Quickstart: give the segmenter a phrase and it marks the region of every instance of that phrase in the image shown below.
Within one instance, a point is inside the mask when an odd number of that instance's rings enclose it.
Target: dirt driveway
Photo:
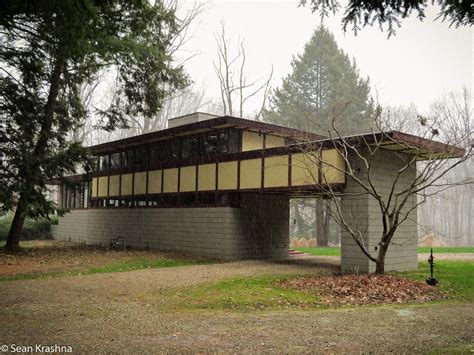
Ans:
[[[292,259],[284,263],[250,261],[115,273],[53,278],[44,280],[9,281],[0,283],[0,344],[17,344],[22,345],[45,344],[71,345],[74,350],[87,353],[104,352],[224,352],[390,352],[423,352],[430,349],[474,342],[474,313],[472,304],[455,304],[384,307],[363,307],[347,309],[316,311],[252,312],[246,313],[205,311],[167,312],[160,310],[159,304],[167,300],[160,299],[161,289],[186,286],[231,277],[270,274],[328,274],[337,269],[338,259],[330,257]]]

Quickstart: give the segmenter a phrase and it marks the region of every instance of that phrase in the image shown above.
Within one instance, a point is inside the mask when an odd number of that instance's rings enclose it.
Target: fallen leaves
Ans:
[[[424,302],[444,298],[448,295],[438,289],[430,286],[421,282],[409,280],[398,276],[390,275],[343,275],[339,276],[334,276],[311,278],[303,278],[288,280],[281,283],[282,288],[294,289],[309,294],[313,294],[317,296],[321,299],[321,303],[329,305],[356,305]]]

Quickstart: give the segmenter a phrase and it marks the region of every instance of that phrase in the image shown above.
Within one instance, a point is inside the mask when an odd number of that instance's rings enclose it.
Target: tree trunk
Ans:
[[[59,92],[61,80],[61,76],[66,61],[60,57],[56,61],[51,75],[49,92],[47,101],[44,108],[44,117],[41,126],[38,139],[33,152],[35,158],[28,169],[35,172],[41,170],[41,163],[44,158],[53,123],[56,103]],[[28,197],[27,193],[34,190],[34,188],[40,181],[29,173],[19,170],[19,176],[25,176],[24,185],[18,201],[14,217],[8,236],[5,248],[9,250],[14,250],[19,249],[19,245],[20,237],[28,208]]]
[[[382,243],[380,246],[380,247],[377,259],[376,266],[375,274],[384,274],[385,270],[385,258],[388,247],[388,243]]]
[[[5,249],[12,251],[19,250],[19,242],[25,219],[25,214],[26,210],[25,205],[24,198],[20,197],[14,216],[6,242]]]
[[[331,200],[327,199],[323,200],[324,204],[324,236],[326,245],[327,247],[330,239],[330,216],[331,216],[330,212],[331,204],[330,206]]]
[[[328,243],[328,237],[325,233],[325,229],[324,206],[324,202],[322,198],[318,198],[317,197],[315,206],[316,224],[315,228],[317,241],[317,246],[320,247],[327,247]]]

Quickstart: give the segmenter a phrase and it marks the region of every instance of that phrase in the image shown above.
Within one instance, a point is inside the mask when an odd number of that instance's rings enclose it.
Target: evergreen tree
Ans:
[[[270,99],[270,108],[263,113],[264,120],[274,123],[318,133],[327,136],[331,135],[333,120],[338,131],[342,134],[366,133],[370,131],[374,108],[370,96],[369,79],[364,79],[360,77],[355,61],[351,62],[348,56],[339,48],[332,34],[325,27],[320,26],[315,31],[310,41],[306,44],[302,54],[292,60],[292,71],[283,81],[281,87],[276,89]],[[315,227],[312,235],[317,238],[318,246],[328,246],[330,230],[330,201],[319,198],[315,200]],[[302,200],[293,200],[291,205],[302,204]]]
[[[117,99],[109,110],[102,112],[105,125],[109,130],[123,122],[124,114],[153,115],[158,112],[165,96],[176,88],[182,87],[187,81],[181,68],[172,67],[172,58],[165,52],[179,27],[174,10],[164,5],[164,1],[126,0],[53,0],[40,2],[5,0],[0,5],[0,121],[4,121],[0,129],[0,149],[3,160],[0,165],[0,208],[4,211],[16,210],[8,237],[6,247],[10,249],[18,248],[20,234],[26,217],[47,216],[55,208],[44,196],[48,180],[74,173],[79,162],[85,162],[85,149],[78,143],[68,142],[68,133],[83,122],[86,110],[82,107],[78,87],[93,77],[101,69],[113,67],[117,73],[119,88]]]
[[[292,71],[288,76],[284,78],[281,87],[277,88],[270,99],[270,108],[264,112],[264,120],[270,122],[300,129],[313,131],[326,136],[332,129],[332,120],[335,119],[337,129],[344,134],[349,134],[369,132],[373,110],[373,103],[370,97],[369,78],[365,79],[360,77],[355,61],[351,62],[348,56],[339,48],[332,34],[325,27],[321,26],[315,30],[309,42],[305,45],[303,54],[296,56],[291,63]]]

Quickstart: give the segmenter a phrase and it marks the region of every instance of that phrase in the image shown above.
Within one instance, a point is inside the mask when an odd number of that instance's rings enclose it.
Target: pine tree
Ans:
[[[89,80],[101,69],[112,68],[117,73],[119,90],[117,99],[109,110],[102,112],[105,126],[110,129],[123,122],[123,113],[148,116],[156,114],[161,107],[164,97],[171,91],[184,85],[187,79],[181,68],[172,67],[172,58],[165,52],[179,27],[174,10],[165,6],[163,1],[91,0],[55,0],[40,2],[5,0],[0,5],[0,118],[4,123],[0,130],[0,150],[4,160],[0,167],[0,207],[4,212],[16,210],[8,237],[6,247],[10,249],[18,249],[21,230],[26,217],[48,216],[55,206],[44,197],[48,180],[74,173],[79,163],[86,163],[86,152],[80,143],[68,141],[68,133],[83,122],[85,113],[79,97],[79,86]]]
[[[339,48],[332,34],[325,27],[320,26],[315,31],[309,42],[305,45],[303,54],[296,56],[291,63],[292,72],[285,77],[281,86],[274,91],[270,101],[270,108],[264,112],[264,120],[270,122],[300,129],[313,131],[326,136],[332,129],[332,121],[335,117],[336,128],[344,134],[350,134],[366,132],[370,131],[370,126],[373,109],[373,103],[370,97],[369,79],[361,78],[355,61],[351,62],[347,54]]]
[[[315,31],[311,39],[305,46],[303,53],[294,58],[291,64],[292,72],[284,78],[281,87],[276,89],[270,99],[270,108],[263,113],[264,120],[274,123],[318,133],[327,136],[333,133],[333,119],[336,128],[342,134],[366,133],[370,131],[374,108],[370,96],[369,79],[364,79],[360,77],[355,61],[351,62],[347,54],[339,48],[332,34],[325,27],[320,26]],[[312,234],[317,238],[318,246],[327,246],[330,232],[330,201],[319,198],[315,200],[315,227]],[[291,204],[302,204],[301,200],[293,200]]]

